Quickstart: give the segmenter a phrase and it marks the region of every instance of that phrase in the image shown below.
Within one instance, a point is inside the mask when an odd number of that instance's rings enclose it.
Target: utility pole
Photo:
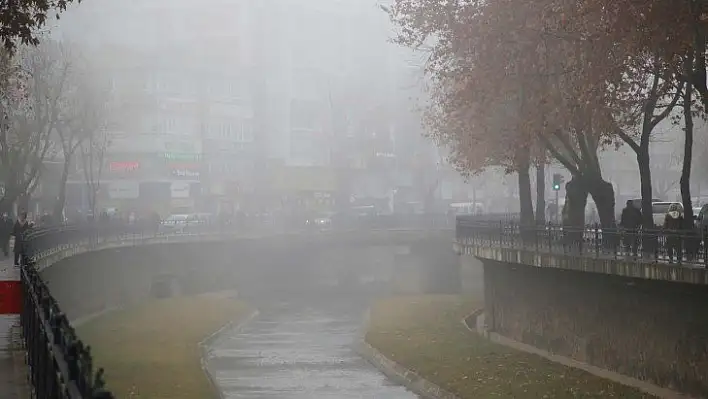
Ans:
[[[564,181],[564,177],[559,173],[553,173],[553,182],[552,187],[555,193],[555,198],[556,210],[555,215],[556,221],[560,220],[560,216],[561,212],[559,204],[559,193],[561,185]]]

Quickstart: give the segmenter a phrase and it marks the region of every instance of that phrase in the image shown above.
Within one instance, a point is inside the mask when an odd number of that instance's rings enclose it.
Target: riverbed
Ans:
[[[224,398],[272,399],[277,398],[302,399],[345,399],[349,398],[398,399],[418,398],[415,394],[390,382],[376,369],[356,354],[354,346],[360,336],[362,319],[368,301],[321,299],[278,302],[261,306],[259,315],[244,326],[224,332],[209,348],[207,359],[208,365]]]

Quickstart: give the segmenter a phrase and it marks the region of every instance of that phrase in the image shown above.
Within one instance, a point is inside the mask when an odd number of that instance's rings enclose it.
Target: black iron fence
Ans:
[[[464,245],[523,249],[543,253],[622,259],[630,258],[638,261],[660,263],[679,263],[689,265],[708,266],[708,238],[705,231],[697,230],[683,230],[603,228],[598,225],[592,225],[576,228],[551,224],[524,226],[512,220],[494,220],[482,218],[458,217],[456,223],[456,241]]]
[[[237,220],[220,220],[200,221],[172,226],[147,223],[131,224],[116,223],[73,225],[31,230],[15,244],[21,253],[22,310],[20,315],[30,380],[35,397],[41,399],[49,398],[74,399],[80,398],[107,399],[115,397],[105,389],[104,371],[94,364],[90,347],[83,343],[40,275],[37,265],[37,260],[52,252],[80,245],[90,249],[113,242],[139,243],[146,239],[165,237],[208,236],[225,234],[292,233],[314,230],[353,230],[437,229],[452,228],[454,224],[444,215],[393,215],[361,216],[328,220],[320,218],[287,220],[283,219],[253,218]]]
[[[22,240],[17,240],[15,244],[21,254],[21,262],[22,308],[20,316],[29,375],[33,396],[37,398],[103,398],[107,399],[115,397],[105,387],[102,369],[95,367],[91,353],[91,349],[80,340],[71,324],[40,275],[35,262],[39,255],[52,249],[63,249],[82,243],[89,245],[98,243],[100,240],[128,233],[133,227],[119,225],[93,226],[81,226],[75,225],[29,231]]]

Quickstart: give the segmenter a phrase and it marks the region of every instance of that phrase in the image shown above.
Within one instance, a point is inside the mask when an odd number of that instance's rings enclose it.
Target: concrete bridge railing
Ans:
[[[276,237],[315,241],[331,238],[338,240],[380,240],[385,242],[388,235],[401,236],[419,235],[424,231],[429,232],[433,229],[447,230],[445,221],[431,219],[397,226],[389,220],[380,223],[330,226],[326,228],[275,228],[271,226],[252,226],[246,230],[221,225],[205,226],[196,231],[172,234],[168,234],[127,226],[70,226],[36,231],[28,235],[22,251],[21,284],[21,304],[20,321],[27,354],[31,385],[37,397],[88,398],[113,398],[112,394],[106,390],[102,369],[95,369],[90,351],[84,345],[39,273],[61,260],[78,254],[106,249],[180,242],[205,242]]]

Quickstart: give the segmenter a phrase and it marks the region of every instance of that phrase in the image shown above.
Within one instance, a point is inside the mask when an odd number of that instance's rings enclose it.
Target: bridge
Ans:
[[[696,397],[708,397],[708,315],[704,309],[708,300],[707,252],[705,238],[690,232],[604,230],[596,226],[576,229],[551,225],[521,226],[513,221],[463,217],[457,219],[455,249],[462,258],[463,265],[478,269],[477,274],[483,281],[485,310],[484,322],[486,330],[581,362],[613,371]],[[678,249],[678,255],[670,256],[671,246]]]
[[[307,230],[253,226],[247,230],[212,226],[188,233],[164,234],[122,226],[104,227],[67,227],[37,231],[30,235],[24,253],[25,260],[22,268],[14,270],[18,283],[6,291],[3,301],[18,313],[22,340],[27,356],[29,379],[35,397],[82,398],[113,398],[112,394],[105,389],[104,371],[94,364],[91,354],[72,327],[71,320],[85,314],[110,308],[112,301],[142,300],[155,295],[161,296],[233,283],[236,272],[244,290],[261,282],[268,273],[278,273],[282,280],[310,278],[314,275],[322,275],[324,269],[304,270],[302,265],[318,265],[325,262],[312,260],[318,256],[342,257],[354,259],[362,254],[348,255],[345,251],[358,248],[385,247],[391,254],[392,264],[406,264],[409,272],[418,274],[421,280],[436,280],[427,290],[458,290],[457,258],[450,249],[453,233],[444,222],[424,220],[402,222],[389,220],[383,223],[379,221],[363,225],[346,225]],[[284,278],[282,268],[275,269],[269,265],[282,264],[287,259],[299,259]],[[258,265],[247,270],[234,265],[234,260],[241,258]],[[103,297],[103,302],[90,304],[87,300],[91,295]],[[198,256],[205,253],[211,254],[207,265]],[[357,267],[354,261],[346,266]],[[449,273],[439,273],[447,267]]]
[[[237,284],[246,295],[255,288],[290,295],[294,285],[308,291],[307,281],[315,278],[347,279],[347,271],[373,264],[365,274],[405,272],[418,278],[422,292],[479,292],[484,302],[483,326],[485,330],[573,359],[698,397],[708,396],[708,378],[704,371],[708,361],[708,319],[703,308],[708,299],[705,244],[691,234],[656,231],[630,232],[589,227],[578,229],[550,225],[523,227],[511,220],[457,219],[454,236],[446,223],[419,220],[413,223],[380,223],[309,230],[266,227],[235,229],[214,226],[187,234],[164,234],[119,228],[65,228],[39,231],[29,238],[26,263],[19,271],[20,324],[32,387],[37,397],[86,398],[112,398],[105,388],[105,377],[71,326],[71,320],[129,301],[140,301],[153,296],[168,296]],[[669,259],[669,244],[682,243],[680,256]],[[637,242],[636,248],[623,246],[626,241]],[[210,254],[208,262],[204,262],[204,253]]]

